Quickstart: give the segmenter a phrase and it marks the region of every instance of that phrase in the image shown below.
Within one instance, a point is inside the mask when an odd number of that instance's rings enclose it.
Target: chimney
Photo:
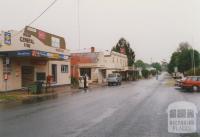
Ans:
[[[95,47],[91,47],[91,53],[94,53],[95,51]]]

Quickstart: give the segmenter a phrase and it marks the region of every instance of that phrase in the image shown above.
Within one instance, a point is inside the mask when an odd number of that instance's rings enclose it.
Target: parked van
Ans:
[[[112,73],[114,74],[109,74],[107,79],[108,85],[109,86],[114,84],[117,85],[121,85],[122,77],[119,73]]]

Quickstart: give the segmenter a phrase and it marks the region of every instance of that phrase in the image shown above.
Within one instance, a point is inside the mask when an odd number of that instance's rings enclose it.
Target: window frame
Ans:
[[[68,73],[69,71],[69,65],[61,65],[61,73]]]

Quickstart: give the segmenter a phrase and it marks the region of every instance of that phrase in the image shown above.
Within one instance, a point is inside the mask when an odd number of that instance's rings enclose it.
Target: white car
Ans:
[[[115,84],[116,85],[121,85],[122,79],[121,75],[118,73],[112,73],[114,74],[109,74],[107,78],[108,86]]]

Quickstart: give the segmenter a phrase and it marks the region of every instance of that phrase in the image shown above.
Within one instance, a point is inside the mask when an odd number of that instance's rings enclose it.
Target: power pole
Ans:
[[[193,63],[194,75],[196,75],[196,73],[195,62],[194,49],[193,47]]]
[[[78,49],[80,49],[80,0],[77,0],[77,18],[78,32]]]

